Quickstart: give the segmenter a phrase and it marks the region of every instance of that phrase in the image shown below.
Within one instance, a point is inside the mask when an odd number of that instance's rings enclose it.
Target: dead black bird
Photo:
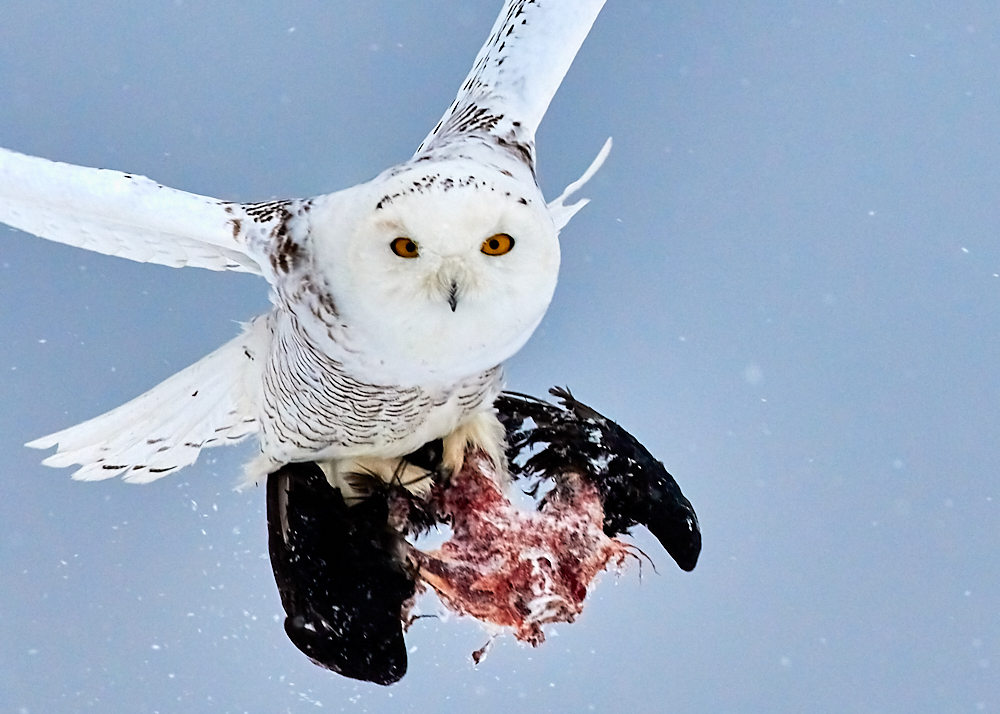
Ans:
[[[404,536],[444,520],[429,503],[392,484],[373,489],[369,498],[349,508],[339,489],[330,486],[320,468],[314,463],[289,464],[268,477],[267,500],[270,557],[286,617],[285,630],[291,641],[315,663],[355,679],[386,685],[401,679],[408,665],[402,627],[407,605],[416,591],[416,573],[406,559]],[[523,394],[505,393],[494,404],[507,432],[509,467],[514,480],[534,481],[533,488],[574,471],[597,487],[604,508],[604,533],[612,538],[639,524],[647,526],[684,571],[694,569],[702,544],[696,513],[666,469],[627,431],[577,400],[566,389],[549,390],[562,402],[558,406]],[[431,443],[406,459],[430,471],[440,466],[440,443]]]

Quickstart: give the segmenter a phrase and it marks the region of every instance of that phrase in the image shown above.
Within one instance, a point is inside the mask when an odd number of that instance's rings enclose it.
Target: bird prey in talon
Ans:
[[[447,472],[459,471],[468,446],[484,452],[502,474],[504,432],[492,407],[502,384],[501,364],[523,346],[544,316],[555,289],[560,258],[558,234],[585,202],[565,203],[601,166],[610,148],[610,139],[583,175],[554,200],[546,203],[536,181],[535,132],[605,0],[507,0],[455,100],[409,160],[385,170],[369,182],[319,197],[241,204],[185,193],[133,174],[78,167],[0,149],[0,221],[40,237],[142,262],[254,273],[269,281],[273,309],[251,321],[237,338],[127,404],[83,423],[29,442],[31,448],[59,448],[43,462],[54,467],[79,466],[73,477],[89,481],[119,476],[130,482],[149,482],[194,462],[203,448],[257,437],[260,452],[246,468],[246,478],[253,482],[289,463],[318,462],[331,483],[346,486],[346,475],[368,472],[405,481],[415,489],[430,487],[419,468],[400,471],[400,458],[440,438]]]
[[[694,569],[701,549],[701,535],[694,509],[666,469],[632,435],[562,389],[552,389],[561,406],[519,394],[503,393],[495,403],[508,440],[507,454],[512,482],[537,498],[535,508],[518,508],[491,476],[491,464],[476,451],[448,481],[437,480],[427,497],[416,497],[397,484],[371,480],[373,492],[351,508],[340,490],[331,486],[315,463],[289,464],[267,478],[269,548],[273,570],[286,614],[285,629],[291,641],[317,664],[351,677],[387,685],[399,680],[408,669],[404,630],[413,621],[414,595],[430,587],[449,610],[478,619],[495,632],[499,628],[534,646],[543,642],[545,625],[571,622],[580,614],[595,577],[609,566],[619,568],[638,550],[617,538],[638,524],[647,527],[685,572]],[[438,524],[450,525],[449,538],[435,550],[422,550],[414,537]],[[432,470],[441,457],[440,442],[436,441],[406,459]],[[486,650],[472,654],[477,664]]]

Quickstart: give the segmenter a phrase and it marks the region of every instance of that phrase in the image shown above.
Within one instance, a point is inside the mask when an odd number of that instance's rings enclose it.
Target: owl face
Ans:
[[[342,218],[314,228],[313,255],[317,269],[326,277],[328,289],[349,332],[351,344],[363,355],[379,355],[379,364],[361,365],[365,370],[400,383],[443,382],[492,368],[515,353],[534,331],[548,307],[556,285],[560,256],[557,234],[539,190],[498,172],[452,161],[448,171],[417,165],[412,169],[364,185],[349,199],[350,209],[335,211]]]

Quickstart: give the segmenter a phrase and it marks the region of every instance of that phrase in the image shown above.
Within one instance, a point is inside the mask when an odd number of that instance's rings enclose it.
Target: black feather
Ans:
[[[605,509],[604,532],[613,537],[640,523],[648,528],[682,569],[689,571],[695,567],[701,548],[701,535],[695,511],[671,475],[634,437],[617,424],[575,399],[567,389],[553,388],[549,392],[561,401],[562,407],[522,394],[507,392],[501,395],[495,405],[508,436],[508,456],[514,477],[554,478],[561,472],[576,470],[591,480],[599,489]]]
[[[338,489],[331,488],[319,467],[311,463],[289,464],[269,476],[267,486],[269,545],[272,566],[286,616],[285,631],[292,642],[316,663],[351,678],[387,685],[397,681],[406,673],[407,657],[402,628],[402,605],[415,594],[415,583],[399,558],[399,535],[387,527],[388,505],[383,492],[349,509]]]

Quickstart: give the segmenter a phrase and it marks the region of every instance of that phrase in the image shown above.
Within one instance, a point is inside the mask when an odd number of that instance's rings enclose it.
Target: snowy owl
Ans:
[[[552,98],[603,5],[605,0],[507,0],[455,101],[408,161],[386,170],[367,183],[313,198],[241,204],[185,193],[133,174],[71,166],[0,149],[0,221],[44,238],[142,262],[248,272],[263,276],[271,286],[272,310],[250,322],[238,337],[134,400],[103,415],[29,443],[31,448],[59,448],[42,463],[57,467],[80,465],[73,478],[91,480],[120,476],[130,482],[149,482],[194,462],[203,448],[257,436],[260,453],[247,467],[247,478],[257,480],[288,462],[319,461],[331,480],[359,470],[391,477],[400,458],[432,440],[443,439],[446,468],[460,468],[467,446],[475,446],[501,463],[503,431],[491,407],[502,386],[502,363],[522,347],[542,319],[554,292],[560,259],[558,233],[586,202],[564,203],[598,170],[611,145],[608,141],[583,176],[547,205],[536,182],[534,134]]]

